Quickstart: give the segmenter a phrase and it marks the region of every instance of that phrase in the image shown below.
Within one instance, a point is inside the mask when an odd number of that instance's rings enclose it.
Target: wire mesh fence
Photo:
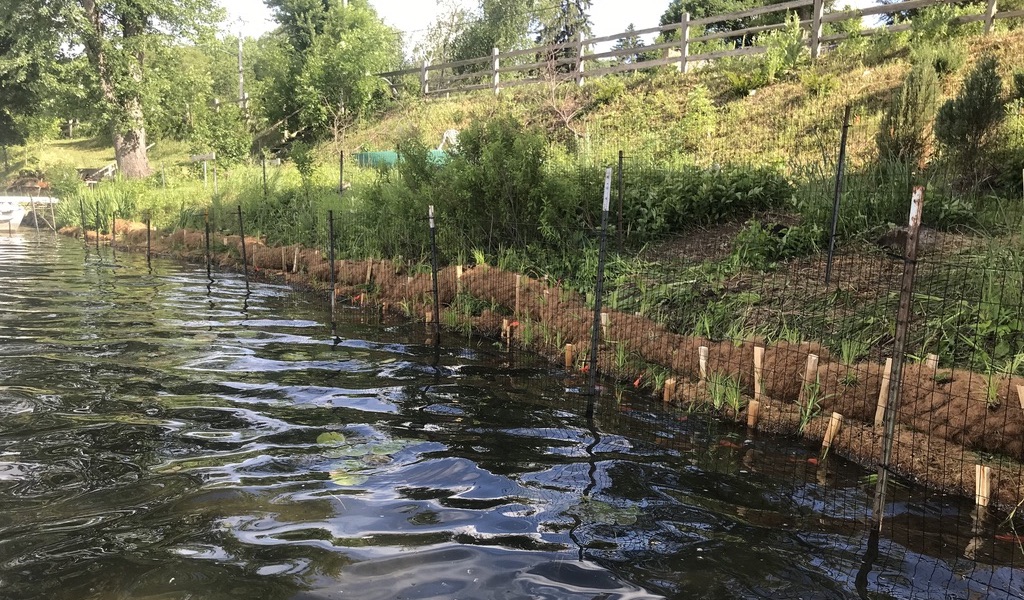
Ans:
[[[735,148],[692,123],[676,135],[627,136],[632,124],[612,121],[590,124],[623,144],[580,144],[573,162],[554,158],[546,165],[565,201],[531,213],[511,200],[502,210],[456,203],[447,197],[391,196],[390,214],[376,213],[372,222],[344,202],[317,206],[297,194],[289,211],[278,211],[272,203],[218,204],[188,219],[184,228],[165,233],[82,209],[82,223],[111,231],[115,246],[245,269],[247,277],[280,279],[309,287],[330,299],[333,314],[347,304],[427,322],[429,336],[487,336],[511,351],[536,352],[573,374],[592,414],[626,422],[657,444],[704,444],[659,434],[694,415],[712,418],[739,433],[701,465],[702,470],[790,477],[794,518],[812,513],[827,530],[848,532],[848,544],[822,559],[855,576],[862,594],[902,594],[909,588],[926,596],[1021,595],[1024,552],[1017,509],[1024,498],[1024,249],[1020,236],[1020,190],[991,174],[968,173],[948,163],[917,164],[879,159],[877,139],[883,97],[869,96],[840,111],[824,102],[819,110],[762,114],[749,106],[722,120],[746,124],[750,143]],[[812,450],[790,465],[765,460],[761,447],[792,444]],[[642,407],[623,400],[625,390],[645,392],[650,400]],[[923,187],[922,211],[908,220],[917,186]],[[285,231],[301,231],[304,243],[283,243]],[[852,475],[844,460],[862,465]],[[377,183],[388,186],[387,170]]]

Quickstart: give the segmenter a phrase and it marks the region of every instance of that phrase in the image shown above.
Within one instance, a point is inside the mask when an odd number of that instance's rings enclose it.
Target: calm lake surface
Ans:
[[[26,234],[0,237],[0,599],[550,598],[554,599],[729,598],[947,598],[1024,597],[1020,549],[972,526],[970,504],[913,488],[897,488],[876,561],[862,571],[873,489],[866,470],[834,457],[814,466],[817,449],[789,439],[761,436],[694,416],[662,415],[648,398],[605,390],[590,421],[578,380],[544,362],[503,351],[490,342],[446,336],[440,349],[426,344],[423,326],[381,320],[353,310],[341,310],[334,339],[324,302],[281,286],[254,283],[249,294],[239,274],[215,273],[212,284],[203,268],[104,251],[99,255],[73,240]]]

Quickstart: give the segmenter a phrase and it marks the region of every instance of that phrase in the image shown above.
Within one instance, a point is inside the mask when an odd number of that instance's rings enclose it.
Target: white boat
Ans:
[[[0,231],[11,229],[17,229],[20,225],[27,211],[32,209],[39,210],[43,207],[56,204],[59,200],[50,197],[16,196],[0,196]]]

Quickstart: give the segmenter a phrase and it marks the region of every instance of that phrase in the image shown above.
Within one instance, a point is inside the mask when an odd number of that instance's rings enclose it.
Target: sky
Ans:
[[[593,0],[591,14],[594,35],[599,36],[623,32],[631,22],[639,29],[657,26],[661,15],[669,4],[671,0]],[[407,48],[415,43],[415,38],[434,22],[440,11],[436,0],[369,0],[385,22],[406,34]],[[229,14],[225,27],[234,33],[240,26],[244,35],[256,37],[273,27],[269,11],[261,0],[220,0]],[[473,8],[479,4],[476,0],[460,0],[466,7]]]

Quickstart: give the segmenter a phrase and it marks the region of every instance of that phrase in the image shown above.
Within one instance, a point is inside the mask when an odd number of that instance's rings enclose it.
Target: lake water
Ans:
[[[341,310],[333,337],[324,302],[281,286],[244,283],[237,274],[215,273],[211,283],[204,269],[86,248],[74,240],[0,235],[0,598],[92,599],[480,598],[623,599],[658,598],[971,598],[1024,596],[1021,550],[973,524],[969,503],[911,487],[897,487],[875,559],[864,567],[872,492],[869,471],[835,457],[814,465],[818,450],[795,440],[759,435],[692,415],[662,415],[650,399],[607,388],[590,420],[578,378],[528,356],[508,354],[491,342],[446,336],[440,349],[427,344],[423,326],[386,321],[352,309]]]

